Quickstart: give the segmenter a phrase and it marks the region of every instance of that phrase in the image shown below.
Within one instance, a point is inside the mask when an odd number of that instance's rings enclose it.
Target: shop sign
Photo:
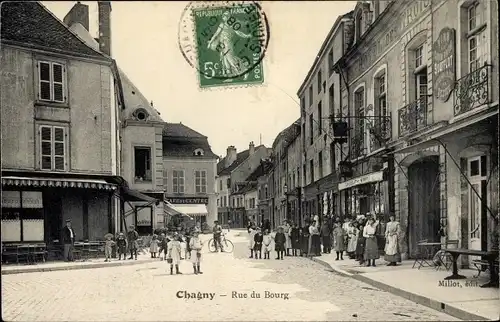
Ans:
[[[21,192],[19,191],[2,191],[1,207],[4,208],[21,208]]]
[[[152,212],[152,208],[150,207],[147,207],[143,208],[136,208],[137,214],[137,220],[136,222],[137,226],[151,226],[152,220],[151,222]]]
[[[23,191],[22,194],[22,207],[24,208],[39,209],[43,208],[43,201],[42,192],[40,191]]]
[[[383,171],[378,171],[380,172],[375,172],[349,180],[345,182],[339,183],[339,190],[343,190],[356,186],[369,183],[383,181]]]
[[[210,198],[206,197],[176,197],[178,198],[172,197],[165,197],[166,201],[172,204],[203,204],[207,205]]]
[[[433,68],[435,85],[434,86],[434,93],[435,97],[443,102],[447,102],[455,86],[456,78],[456,68],[455,64],[456,58],[456,45],[455,30],[447,27],[441,30],[438,37],[434,43],[432,48],[433,52]]]

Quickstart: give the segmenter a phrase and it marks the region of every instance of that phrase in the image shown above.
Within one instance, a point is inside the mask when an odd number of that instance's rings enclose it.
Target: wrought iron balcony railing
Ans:
[[[459,79],[456,83],[454,91],[454,115],[456,116],[467,112],[490,102],[489,83],[490,83],[491,65],[484,64],[484,66]]]
[[[430,95],[420,97],[418,100],[417,100],[403,107],[398,110],[398,116],[399,136],[401,137],[420,130],[427,126],[427,105]]]
[[[370,151],[374,151],[381,148],[391,139],[392,133],[392,129],[391,114],[376,117],[374,119],[373,124],[370,128]]]
[[[366,147],[365,136],[365,132],[355,131],[353,136],[351,138],[350,155],[351,159],[356,159],[361,157],[362,156],[366,155]]]

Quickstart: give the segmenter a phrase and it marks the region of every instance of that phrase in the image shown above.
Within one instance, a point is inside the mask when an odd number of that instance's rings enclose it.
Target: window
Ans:
[[[318,135],[319,137],[322,133],[322,114],[323,116],[322,109],[322,103],[321,100],[318,104],[317,108],[318,120]]]
[[[309,163],[310,167],[310,180],[312,184],[314,181],[314,161],[312,158]]]
[[[328,65],[329,75],[332,75],[333,71],[334,62],[333,49],[331,49],[328,55]]]
[[[227,180],[226,178],[226,184],[227,188],[230,188],[231,186],[231,182],[229,177]]]
[[[195,189],[196,193],[207,193],[207,174],[206,170],[196,170],[195,173]]]
[[[227,196],[224,196],[224,207],[227,207]]]
[[[332,84],[329,89],[329,97],[328,101],[329,105],[329,113],[330,115],[334,115],[334,84]]]
[[[331,142],[333,143],[330,143],[330,164],[332,174],[334,171],[335,173],[336,165],[336,158],[335,147],[335,143]]]
[[[415,49],[415,67],[418,68],[423,65],[424,62],[423,57],[423,44]]]
[[[319,94],[321,92],[322,82],[322,74],[321,70],[319,70],[317,78],[317,86],[318,88],[317,89]]]
[[[172,183],[173,181],[173,193],[177,193],[181,194],[184,193],[184,180],[185,182],[184,170],[173,170]]]
[[[43,101],[49,101],[53,102],[64,103],[66,98],[64,94],[65,88],[65,76],[66,68],[61,64],[52,62],[40,61],[38,64],[38,76],[39,81],[38,98]]]
[[[168,189],[168,170],[166,169],[164,169],[163,174],[163,182],[164,190],[167,191]]]
[[[479,13],[480,11],[478,2],[475,2],[468,7],[468,31],[472,31],[473,30],[480,25],[480,18]]]
[[[222,191],[223,189],[223,182],[221,178],[219,181],[219,191]]]
[[[66,128],[55,126],[41,125],[39,130],[40,140],[40,168],[43,170],[47,170],[64,171],[66,168],[66,143],[67,141]]]
[[[312,84],[309,88],[309,105],[312,105],[313,103],[313,88]]]
[[[147,147],[134,147],[135,172],[135,181],[144,181],[148,182],[152,181],[151,160],[151,148]]]
[[[365,114],[365,110],[364,87],[355,92],[354,96],[354,101],[356,120],[355,128],[356,138],[357,142],[354,143],[358,145],[359,151],[358,157],[364,150],[365,146],[365,120],[364,118]]]
[[[301,185],[300,180],[300,169],[301,168],[297,167],[297,186],[300,186]]]
[[[310,114],[309,117],[309,142],[311,146],[313,143],[314,129],[313,131],[314,125],[314,119],[313,114]]]
[[[203,156],[204,154],[204,150],[200,148],[196,149],[195,149],[193,153],[193,155],[198,156]]]
[[[307,184],[307,168],[305,163],[303,166],[303,185],[306,186]]]
[[[265,189],[265,197],[267,200],[268,196],[268,187],[266,184]]]
[[[356,17],[355,25],[356,35],[356,40],[359,40],[361,37],[363,33],[363,17],[362,12],[359,12],[357,16]]]
[[[322,178],[323,176],[323,154],[321,150],[318,154],[318,178]]]
[[[219,207],[220,201],[221,200],[217,199],[217,207]]]
[[[377,98],[375,102],[375,116],[380,116],[384,117],[388,115],[387,106],[386,83],[387,85],[385,70],[382,74],[377,77],[375,82]],[[386,133],[387,128],[385,128],[388,124],[384,120],[383,118],[377,118],[376,121],[377,125],[380,129],[381,125],[383,128],[381,128],[382,133]]]

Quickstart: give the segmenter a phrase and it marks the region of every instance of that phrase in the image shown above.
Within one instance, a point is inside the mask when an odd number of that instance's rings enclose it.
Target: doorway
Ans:
[[[45,235],[46,243],[50,245],[56,240],[61,240],[61,231],[63,226],[62,213],[62,200],[61,193],[62,192],[50,189],[48,189],[43,191],[43,203],[44,207],[45,227]]]
[[[487,251],[487,185],[487,156],[476,156],[468,159],[468,177],[471,184],[468,188],[468,245],[469,249]],[[470,262],[475,259],[479,259],[481,258],[471,257]]]
[[[429,242],[440,242],[439,232],[440,224],[440,183],[439,158],[435,156],[420,159],[410,165],[408,169],[408,229],[409,256],[413,259],[416,255],[418,250],[417,243],[422,240],[426,240]]]

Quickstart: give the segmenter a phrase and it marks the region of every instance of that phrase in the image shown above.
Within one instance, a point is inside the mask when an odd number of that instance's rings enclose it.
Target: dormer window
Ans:
[[[195,150],[194,150],[193,154],[196,156],[203,156],[204,154],[204,153],[203,149],[199,148]]]
[[[149,114],[146,110],[142,108],[139,108],[134,111],[133,116],[134,116],[136,120],[141,121],[145,121],[148,119],[149,115]]]

